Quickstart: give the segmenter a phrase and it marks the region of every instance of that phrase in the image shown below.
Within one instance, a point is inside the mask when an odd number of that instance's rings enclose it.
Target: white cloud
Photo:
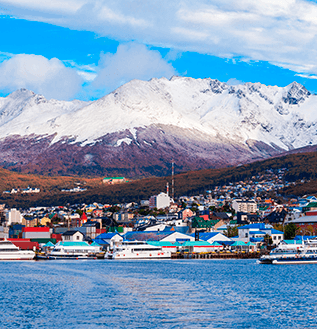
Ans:
[[[71,99],[80,91],[82,80],[81,78],[74,69],[68,68],[57,58],[48,59],[42,56],[19,54],[5,61],[0,64],[0,89],[5,92],[11,92],[22,87],[44,95],[45,97],[49,99],[53,98],[63,100]]]
[[[92,83],[92,87],[105,92],[109,92],[123,84],[133,79],[148,80],[152,78],[159,78],[164,77],[169,78],[176,73],[172,66],[162,58],[158,51],[149,50],[146,46],[134,43],[127,44],[124,44],[119,46],[115,54],[106,53],[101,55],[101,59],[98,67],[99,71],[97,77]]]
[[[267,61],[281,67],[288,67],[298,73],[311,74],[317,74],[316,56],[317,52],[317,4],[311,1],[303,0],[241,0],[237,1],[229,0],[198,0],[194,1],[180,0],[155,0],[151,1],[145,0],[132,1],[122,0],[54,0],[50,1],[32,0],[0,0],[0,4],[7,7],[11,14],[24,19],[46,22],[74,29],[92,31],[101,36],[106,36],[121,41],[133,41],[143,44],[172,48],[179,52],[190,51],[231,58],[237,57],[255,61]]]
[[[316,80],[317,78],[317,76],[315,75],[300,74],[297,74],[295,75],[306,79],[312,79]]]

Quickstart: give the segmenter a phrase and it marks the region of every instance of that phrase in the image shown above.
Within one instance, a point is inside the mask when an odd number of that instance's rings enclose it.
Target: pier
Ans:
[[[266,253],[254,252],[253,253],[247,252],[221,252],[217,253],[172,253],[171,258],[174,259],[257,259],[261,257],[261,256]]]

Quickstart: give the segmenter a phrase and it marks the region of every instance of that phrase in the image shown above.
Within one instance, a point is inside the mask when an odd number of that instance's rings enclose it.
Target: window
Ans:
[[[273,236],[273,240],[276,240],[277,237],[275,236]]]
[[[245,233],[245,237],[247,238],[248,237],[248,233]]]
[[[79,240],[79,238],[81,237],[77,236],[77,240]]]

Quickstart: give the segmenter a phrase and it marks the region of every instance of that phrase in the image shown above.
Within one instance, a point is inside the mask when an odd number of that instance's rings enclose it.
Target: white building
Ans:
[[[257,212],[257,205],[255,201],[254,200],[244,201],[240,200],[242,199],[234,199],[232,203],[232,208],[237,212],[235,213],[240,212],[253,213]]]
[[[159,194],[151,197],[149,201],[149,208],[152,209],[156,208],[159,209],[164,209],[170,206],[170,205],[173,201],[169,196],[169,195],[163,192],[162,192]]]
[[[102,246],[108,246],[105,248],[113,249],[114,245],[117,245],[122,243],[123,242],[123,238],[120,234],[116,233],[102,233],[96,237],[95,242]]]
[[[195,239],[193,236],[185,234],[176,231],[172,233],[161,239],[160,241],[165,242],[170,242],[174,243],[176,242],[191,241],[195,241]]]
[[[232,241],[232,240],[223,234],[218,232],[201,232],[203,233],[199,233],[199,240],[208,242],[211,244],[216,241],[218,242],[222,241],[227,242]],[[195,237],[195,233],[194,233],[190,235],[194,237]]]
[[[9,226],[14,223],[22,224],[22,220],[23,216],[21,214],[17,209],[13,208],[10,210],[6,211],[5,215],[7,224],[7,226]]]
[[[84,234],[82,232],[73,230],[69,230],[71,231],[66,231],[66,232],[62,234],[62,240],[65,241],[73,241],[71,242],[78,241],[83,241],[84,239]]]
[[[284,233],[275,229],[270,225],[266,225],[263,223],[258,223],[254,224],[251,224],[239,227],[238,228],[238,238],[232,238],[232,240],[238,240],[246,242],[252,241],[250,242],[263,242],[265,235],[269,235],[272,238],[273,244],[277,245],[280,242],[284,239]]]

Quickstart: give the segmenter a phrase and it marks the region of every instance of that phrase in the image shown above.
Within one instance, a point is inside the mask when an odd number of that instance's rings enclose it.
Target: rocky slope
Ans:
[[[25,89],[19,90],[4,98],[0,98],[0,164],[4,167],[20,171],[51,174],[120,175],[131,177],[169,174],[171,169],[171,161],[175,161],[176,171],[233,165],[270,157],[296,148],[317,144],[317,111],[317,96],[311,94],[301,85],[295,82],[284,88],[253,83],[231,86],[216,80],[173,77],[169,80],[165,79],[153,79],[147,82],[135,80],[124,85],[112,93],[96,101],[88,103],[79,101],[65,102],[50,100]]]

